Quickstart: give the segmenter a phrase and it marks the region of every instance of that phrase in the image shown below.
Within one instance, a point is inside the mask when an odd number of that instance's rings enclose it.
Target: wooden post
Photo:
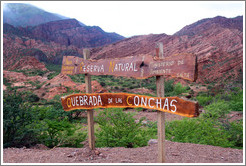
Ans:
[[[157,111],[157,117],[158,135],[158,162],[163,163],[165,162],[165,113],[161,111]],[[156,76],[156,83],[157,97],[164,97],[164,76]],[[158,57],[160,58],[164,58],[163,51],[163,43],[156,43],[156,52]]]
[[[91,110],[87,110],[87,114],[88,128],[88,138],[89,146],[93,151],[95,148],[95,144],[94,127],[94,120],[93,113],[94,115],[94,111],[93,109]],[[86,93],[92,93],[91,82],[91,76],[89,74],[85,74]],[[85,60],[90,58],[90,53],[89,49],[83,49],[83,55]]]

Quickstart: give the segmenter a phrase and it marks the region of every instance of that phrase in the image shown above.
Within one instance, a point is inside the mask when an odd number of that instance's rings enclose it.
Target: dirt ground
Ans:
[[[54,148],[49,150],[36,148],[37,149],[15,148],[8,148],[3,150],[3,162],[6,163],[157,163],[157,144],[152,144],[146,147],[136,148],[125,148],[121,147],[113,148],[98,148],[97,147],[95,151],[91,151],[88,147],[80,148]],[[181,143],[166,141],[166,163],[243,163],[243,150],[234,149],[230,148],[223,148],[214,146],[194,144],[188,143]]]
[[[32,148],[9,148],[3,149],[3,163],[79,163],[83,164],[88,163],[157,163],[157,143],[153,143],[147,146],[138,148],[125,148],[121,147],[111,148],[96,148],[94,151],[90,150],[87,144],[82,148],[57,148],[49,149],[42,145],[38,145]],[[225,148],[207,145],[203,145],[187,143],[180,143],[176,142],[166,141],[165,145],[166,149],[166,163],[243,163],[243,150],[229,148]],[[140,111],[134,118],[138,119],[142,117],[146,117],[146,120],[156,121],[157,117],[157,112]],[[176,115],[170,114],[166,114],[166,120],[179,120],[183,117]],[[128,110],[130,112],[134,110]]]

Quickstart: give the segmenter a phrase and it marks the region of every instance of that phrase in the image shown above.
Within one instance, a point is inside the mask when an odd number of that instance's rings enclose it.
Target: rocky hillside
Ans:
[[[37,59],[39,63],[41,62],[57,64],[61,64],[62,58],[65,55],[69,55],[78,56],[82,57],[83,51],[82,53],[82,49],[80,49],[74,46],[66,46],[52,42],[44,42],[40,40],[31,39],[27,37],[20,36],[7,34],[3,34],[3,59],[4,63],[3,64],[4,70],[13,70],[21,68],[16,65],[19,61],[21,59],[24,57],[28,56],[29,57],[33,57]],[[22,63],[22,66],[26,64],[29,60],[25,58],[26,61]]]
[[[79,48],[88,48],[102,46],[116,42],[120,40],[124,39],[124,37],[118,34],[114,33],[108,33],[104,31],[98,26],[82,26],[78,20],[74,19],[66,19],[64,20],[53,21],[46,23],[31,27],[15,27],[9,24],[5,23],[3,26],[3,32],[6,34],[12,34],[20,36],[28,37],[32,39],[40,40],[48,42],[55,42],[55,43],[67,46],[73,45]]]
[[[52,63],[57,64],[61,64],[62,57],[67,55],[83,57],[82,49],[106,45],[120,40],[125,38],[117,34],[104,32],[100,27],[81,26],[77,20],[73,19],[65,19],[67,20],[62,20],[50,22],[36,26],[32,27],[15,27],[9,24],[5,23],[3,26],[3,30],[4,34],[3,37],[4,45],[3,49],[4,55],[4,68],[8,69],[9,66],[14,65],[15,60],[23,56],[34,56],[40,61]]]
[[[99,48],[92,49],[92,58],[96,59],[105,58],[122,57],[140,54],[155,54],[155,42],[163,42],[165,56],[170,56],[177,53],[191,53],[198,56],[198,78],[197,82],[203,83],[214,82],[222,82],[225,80],[235,80],[242,81],[243,61],[243,16],[234,18],[216,17],[202,20],[185,27],[175,34],[171,36],[165,34],[138,36],[133,37]]]
[[[119,35],[115,33],[108,33],[102,30],[100,27],[96,26],[81,26],[77,20],[73,19],[69,19],[65,20],[55,21],[43,24],[33,27],[30,29],[26,30],[25,35],[30,37],[32,38],[44,40],[49,42],[53,41],[53,42],[61,44],[67,46],[73,45],[79,48],[84,48],[101,46],[113,43],[114,42],[124,39],[124,37]]]

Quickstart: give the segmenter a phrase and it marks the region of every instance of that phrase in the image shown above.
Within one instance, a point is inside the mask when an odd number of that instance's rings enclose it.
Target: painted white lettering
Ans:
[[[115,66],[114,71],[118,71],[118,65],[116,63]]]
[[[98,105],[101,104],[99,105],[103,105],[100,94],[98,97]]]
[[[178,60],[178,65],[183,65],[184,63],[184,59],[180,60]]]
[[[128,71],[129,63],[126,63],[125,67],[125,71]]]
[[[159,102],[158,103],[158,99],[156,99],[156,108],[158,109],[158,104],[160,107],[159,108],[161,108],[161,98]]]
[[[78,101],[78,96],[76,96],[76,106],[79,106]]]
[[[75,100],[76,99],[72,98],[71,99],[72,106],[75,106],[76,102],[75,104]]]
[[[148,105],[151,109],[152,108],[155,106],[151,106],[150,103],[151,100],[154,100],[154,98],[150,98],[148,101]]]
[[[90,95],[89,98],[89,103],[87,104],[92,105],[93,105],[92,97]]]
[[[141,97],[141,103],[142,107],[143,105],[146,106],[147,104],[147,98]],[[144,99],[145,99],[145,100],[144,101]]]
[[[133,64],[131,62],[129,69],[129,71],[132,70],[133,72]]]
[[[84,105],[88,105],[87,101],[88,97],[89,96],[84,95]]]
[[[134,63],[134,71],[138,71],[136,68],[136,63]]]
[[[137,106],[138,106],[140,102],[139,97],[140,96],[135,96],[134,99],[134,105]],[[136,97],[137,99],[137,104],[136,101]]]
[[[97,105],[97,100],[96,96],[93,96],[93,101],[94,105],[93,103],[94,106]]]
[[[79,96],[80,102],[80,106],[84,105],[83,104],[83,97],[81,96]]]
[[[170,106],[175,108],[174,109],[174,110],[171,109],[172,112],[176,112],[177,108],[176,105],[173,105],[173,101],[174,102],[178,103],[177,102],[174,98],[170,103]]]
[[[166,98],[165,101],[163,108],[164,111],[165,109],[166,106],[168,108],[165,110],[169,110],[168,98]]]

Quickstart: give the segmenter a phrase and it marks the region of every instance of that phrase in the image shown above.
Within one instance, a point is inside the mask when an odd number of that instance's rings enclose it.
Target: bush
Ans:
[[[84,145],[80,144],[80,143],[85,140],[87,134],[80,131],[78,130],[81,129],[74,126],[76,125],[74,125],[66,120],[67,119],[59,120],[52,120],[46,119],[39,125],[42,125],[42,127],[40,126],[38,127],[42,129],[42,131],[39,135],[39,139],[41,142],[42,143],[51,148],[55,146],[60,146],[67,147],[65,146],[74,147],[81,147]]]
[[[195,98],[198,100],[199,105],[204,107],[211,103],[213,98],[212,96],[206,96],[208,95],[204,96],[206,95],[200,95]]]
[[[175,121],[167,122],[166,129],[166,133],[167,139],[173,141],[182,142],[186,142],[211,145],[217,146],[237,148],[243,148],[243,124],[241,119],[239,122],[229,122],[227,115],[232,109],[230,100],[234,100],[235,102],[242,103],[240,95],[237,95],[240,97],[231,97],[236,94],[219,94],[212,98],[210,96],[206,97],[203,95],[198,95],[202,97],[197,99],[203,101],[205,112],[195,119],[188,119],[186,118],[180,121]],[[210,102],[211,102],[214,101],[209,105],[204,104]]]
[[[210,118],[219,120],[217,119],[219,118],[225,118],[226,114],[227,114],[232,110],[230,110],[228,102],[225,102],[224,100],[220,100],[216,102],[213,102],[213,103],[209,105],[204,108],[206,111],[205,113],[200,116],[204,118]]]
[[[229,103],[229,108],[234,111],[243,111],[243,93],[242,89],[240,92],[238,89],[238,92],[232,93],[231,98],[230,97],[231,101]]]
[[[243,148],[243,120],[240,120],[238,121],[229,122],[229,126],[228,124],[226,128],[225,128],[228,133],[229,133],[230,137],[228,139],[232,142],[234,143],[234,147],[238,148],[239,147]]]
[[[52,79],[60,73],[58,72],[53,72],[49,74],[48,75],[47,77],[49,81],[50,80]]]
[[[183,93],[187,93],[188,92],[188,88],[190,87],[184,86],[180,83],[178,83],[174,85],[174,80],[167,80],[169,81],[165,81],[165,96],[169,97],[170,96],[177,96]]]
[[[164,90],[165,88],[165,93],[169,94],[169,93],[173,92],[174,88],[174,80],[168,80],[164,82],[164,87],[165,85]]]
[[[166,129],[166,136],[168,140],[176,142],[183,142],[201,144],[217,146],[226,147],[232,147],[234,143],[227,139],[231,136],[224,130],[223,131],[223,127],[219,125],[219,123],[211,119],[185,119],[180,121],[176,120],[176,121],[167,122]]]
[[[142,125],[142,119],[138,122],[136,123],[132,113],[126,113],[122,111],[124,110],[117,108],[119,109],[106,109],[100,112],[98,116],[97,117],[96,121],[99,125],[99,130],[96,134],[96,146],[99,147],[129,147],[127,148],[146,146],[148,141],[149,140],[151,136],[148,134],[148,130],[145,129],[141,127]]]
[[[31,107],[32,106],[25,102],[21,95],[16,93],[10,94],[4,94],[3,105],[3,146],[6,147],[14,146],[18,147],[25,146],[29,146],[36,143],[36,130],[31,127],[35,124],[35,115],[31,108]]]
[[[176,83],[178,84],[175,84],[174,89],[174,95],[176,96],[177,95],[181,95],[179,94],[184,93],[188,92],[188,89],[187,91],[188,87],[184,86],[180,83]]]
[[[49,147],[60,146],[80,147],[83,145],[79,144],[86,139],[86,130],[82,131],[80,127],[76,127],[76,123],[74,124],[71,122],[74,121],[73,111],[69,112],[65,112],[61,107],[61,104],[53,101],[54,106],[34,106],[30,104],[30,100],[35,99],[32,93],[27,92],[25,93],[13,93],[8,92],[8,94],[4,93],[3,126],[3,143],[4,147],[20,147],[25,146],[29,147],[38,143],[42,143]]]

